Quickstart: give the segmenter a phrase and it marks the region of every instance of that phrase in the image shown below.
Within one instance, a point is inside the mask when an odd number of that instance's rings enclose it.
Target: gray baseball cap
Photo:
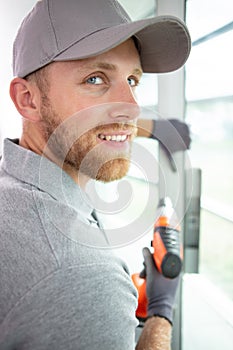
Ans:
[[[136,38],[141,60],[142,67],[144,72],[155,73],[171,72],[183,66],[189,55],[191,47],[191,41],[189,33],[183,21],[175,17],[167,15],[140,20],[132,21],[120,4],[115,0],[39,0],[31,11],[24,19],[18,31],[13,48],[13,72],[15,76],[23,77],[54,61],[63,61],[83,59],[101,54],[117,46],[131,37]]]

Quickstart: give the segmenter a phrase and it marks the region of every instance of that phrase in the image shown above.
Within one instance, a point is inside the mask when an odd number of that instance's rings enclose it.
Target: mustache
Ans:
[[[137,134],[138,129],[136,125],[137,124],[126,122],[121,122],[117,123],[111,123],[98,125],[92,129],[90,130],[93,132],[99,133],[108,132],[121,132],[125,131],[129,132],[134,136],[138,135]]]

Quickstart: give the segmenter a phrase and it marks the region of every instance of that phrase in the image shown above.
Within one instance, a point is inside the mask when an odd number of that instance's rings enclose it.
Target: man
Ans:
[[[14,44],[13,66],[15,78],[11,82],[10,95],[18,111],[23,116],[23,131],[20,140],[5,140],[0,172],[1,265],[0,328],[0,349],[122,349],[134,349],[135,339],[137,295],[125,263],[111,252],[108,238],[97,218],[94,208],[84,191],[89,178],[106,182],[121,178],[126,174],[129,166],[131,144],[136,134],[136,121],[140,113],[135,97],[135,91],[143,72],[167,72],[180,68],[185,62],[190,52],[190,39],[185,24],[173,17],[164,17],[132,22],[117,1],[101,0],[40,0],[21,25]],[[178,280],[167,280],[158,273],[148,250],[143,250],[147,276],[148,318],[136,349],[169,349],[172,318],[172,309]]]

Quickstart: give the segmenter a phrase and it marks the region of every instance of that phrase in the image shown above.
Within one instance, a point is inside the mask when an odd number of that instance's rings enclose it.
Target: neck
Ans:
[[[41,156],[45,157],[57,165],[65,171],[73,180],[76,183],[84,190],[90,178],[84,174],[80,172],[79,172],[71,166],[62,162],[51,152],[50,151],[41,137],[40,133],[36,134],[27,132],[26,134],[24,131],[19,141],[19,145]]]

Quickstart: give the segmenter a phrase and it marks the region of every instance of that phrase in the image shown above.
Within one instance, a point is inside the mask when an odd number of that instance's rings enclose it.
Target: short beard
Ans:
[[[97,135],[106,130],[116,131],[129,130],[132,132],[132,140],[136,135],[137,128],[134,125],[125,123],[114,123],[95,127],[79,136],[77,134],[78,118],[73,120],[73,122],[71,117],[71,124],[75,122],[72,128],[72,125],[66,125],[69,118],[62,122],[61,116],[53,109],[49,100],[46,96],[44,96],[41,113],[43,118],[42,127],[43,137],[47,144],[46,147],[45,154],[52,154],[52,157],[48,156],[50,158],[55,157],[57,163],[65,169],[67,168],[71,168],[80,174],[83,174],[92,179],[104,182],[108,182],[120,179],[126,175],[130,166],[131,148],[131,144],[128,152],[115,151],[108,154],[101,144],[97,142]]]

